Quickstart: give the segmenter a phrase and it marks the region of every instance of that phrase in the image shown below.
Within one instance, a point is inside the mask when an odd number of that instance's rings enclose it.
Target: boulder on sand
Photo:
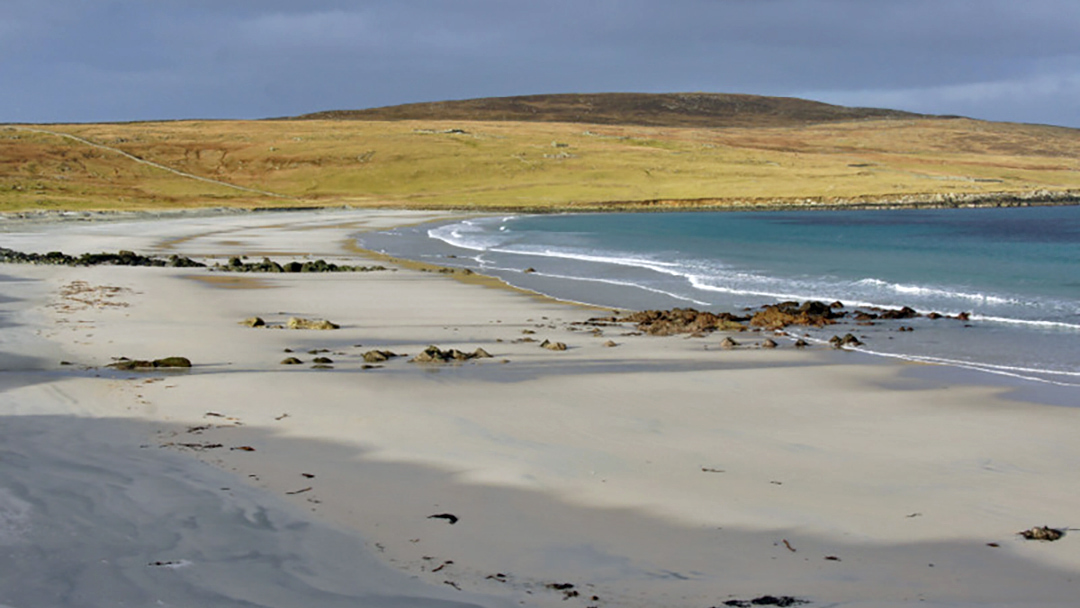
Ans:
[[[339,329],[340,326],[324,319],[308,319],[297,317],[290,317],[285,325],[289,329],[314,330],[330,330]]]
[[[150,360],[133,360],[126,357],[120,357],[113,363],[106,366],[121,370],[143,370],[167,368],[191,368],[193,363],[186,357],[173,356],[160,359]]]
[[[545,340],[539,345],[543,348],[554,351],[564,351],[568,348],[566,344],[561,342],[552,342],[548,340]]]

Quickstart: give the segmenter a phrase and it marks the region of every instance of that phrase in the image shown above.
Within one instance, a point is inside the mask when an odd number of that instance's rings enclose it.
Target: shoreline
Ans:
[[[1080,567],[1072,534],[1054,543],[1025,542],[1014,533],[1036,525],[1067,526],[1080,504],[1072,492],[1080,453],[1068,430],[1080,420],[1080,410],[1014,401],[1001,388],[906,377],[900,364],[870,364],[828,350],[713,349],[724,334],[701,338],[633,336],[630,328],[606,328],[596,337],[574,325],[595,312],[505,289],[486,289],[411,269],[353,275],[243,275],[260,281],[260,289],[233,289],[192,279],[193,269],[4,267],[0,274],[17,279],[4,352],[16,345],[31,362],[5,359],[4,376],[45,382],[0,392],[4,417],[45,414],[147,425],[140,442],[213,465],[332,526],[358,531],[369,551],[441,592],[489,605],[512,601],[538,606],[710,606],[767,595],[800,597],[818,605],[973,605],[1038,603],[1068,605]],[[342,235],[443,214],[359,210],[295,213],[287,224],[256,215],[149,221],[139,230],[104,223],[56,224],[9,239],[66,250],[123,249],[195,256],[274,253],[354,259]],[[491,351],[494,359],[446,365],[408,363],[404,356],[365,370],[362,354],[376,348],[414,355],[427,345]],[[105,372],[113,356],[150,358],[186,355],[196,364],[189,372]],[[332,332],[246,328],[238,322],[254,314],[279,323],[289,316],[331,319],[342,327]],[[64,297],[61,288],[84,281],[87,305]],[[334,369],[311,369],[312,352],[325,349]],[[563,353],[541,349],[542,338],[569,344]],[[308,363],[282,367],[285,347]],[[198,574],[199,564],[168,573]]]
[[[0,222],[78,221],[112,221],[130,219],[163,219],[189,217],[210,217],[268,213],[295,213],[324,211],[423,212],[454,214],[484,214],[637,213],[716,212],[745,212],[901,210],[1001,208],[1080,205],[1080,190],[1043,190],[1009,191],[982,193],[946,193],[879,195],[833,199],[818,197],[801,197],[758,199],[730,198],[656,199],[623,201],[581,202],[571,201],[554,205],[428,205],[402,202],[394,203],[353,204],[333,202],[275,206],[248,205],[142,209],[32,210],[14,210],[0,212]]]

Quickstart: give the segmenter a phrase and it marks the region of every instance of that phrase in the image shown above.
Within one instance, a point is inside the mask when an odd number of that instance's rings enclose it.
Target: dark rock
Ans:
[[[1065,530],[1051,528],[1046,525],[1041,527],[1034,527],[1030,529],[1019,532],[1022,537],[1027,540],[1036,540],[1050,542],[1060,540],[1065,534]]]
[[[857,337],[849,333],[842,337],[838,336],[833,336],[828,342],[835,348],[853,347],[862,346],[863,344]]]
[[[453,361],[468,361],[476,358],[490,357],[483,349],[479,348],[472,353],[465,352],[455,349],[443,350],[432,344],[410,361],[420,363],[439,363]]]
[[[104,253],[85,253],[78,256],[70,256],[58,251],[49,252],[45,254],[25,253],[5,248],[0,248],[0,262],[13,263],[79,266],[111,265],[128,266],[150,266],[163,267],[167,266],[182,267],[203,267],[204,265],[187,258],[173,255],[166,259],[139,255],[131,251],[120,251],[116,254]]]
[[[240,322],[243,325],[254,328],[259,327],[264,327],[266,324],[262,318],[256,316],[254,317],[250,317]]]
[[[313,363],[318,364],[329,364],[333,363],[333,360],[327,357],[317,357],[312,360]]]
[[[779,304],[767,306],[753,315],[749,325],[770,329],[779,329],[792,325],[797,325],[821,327],[834,323],[833,319],[839,316],[826,304],[816,301],[808,301],[802,304],[795,302],[784,302]]]
[[[706,333],[720,330],[733,331],[742,331],[746,329],[741,323],[746,321],[746,317],[737,317],[728,313],[715,314],[710,312],[702,312],[692,309],[675,308],[668,311],[650,310],[632,313],[624,317],[613,317],[605,319],[593,319],[589,321],[604,323],[635,323],[640,331],[652,335],[663,336],[687,333]]]
[[[721,341],[720,346],[726,349],[733,349],[739,346],[739,343],[734,340],[734,339],[730,337],[726,337]]]
[[[782,608],[800,605],[809,603],[808,601],[789,596],[782,596],[778,597],[769,595],[765,595],[749,600],[733,600],[725,601],[723,605],[741,608],[750,608],[754,606],[777,606]]]
[[[303,361],[295,357],[289,357],[282,360],[279,364],[286,365],[293,365],[302,364]]]
[[[773,349],[778,347],[778,344],[774,340],[766,338],[762,343],[760,347],[765,348]]]
[[[804,348],[810,345],[808,343],[803,339],[800,338],[795,341],[794,346],[796,348]]]
[[[134,360],[124,357],[120,357],[113,363],[107,366],[122,370],[142,370],[168,368],[191,368],[192,364],[190,360],[184,357],[173,356],[154,360]]]
[[[884,310],[879,316],[879,318],[889,320],[894,320],[915,318],[921,316],[919,313],[910,307],[905,306],[898,310]]]
[[[428,519],[443,519],[447,521],[451,526],[455,524],[460,520],[456,515],[449,513],[440,513],[428,516]]]
[[[156,368],[188,368],[192,367],[192,363],[187,357],[173,356],[154,360],[152,365]]]
[[[388,361],[390,358],[399,356],[390,351],[380,350],[372,350],[364,353],[363,356],[364,361],[368,363],[378,363]]]

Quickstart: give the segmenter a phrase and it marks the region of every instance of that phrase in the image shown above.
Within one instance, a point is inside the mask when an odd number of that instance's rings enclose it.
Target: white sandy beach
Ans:
[[[405,268],[368,273],[235,275],[201,269],[0,265],[0,549],[0,606],[200,605],[205,606],[711,606],[768,595],[798,597],[813,606],[1074,606],[1080,589],[1080,534],[1052,542],[1024,541],[1016,532],[1035,526],[1072,527],[1080,511],[1080,409],[1020,402],[996,388],[914,379],[901,364],[873,363],[853,352],[754,349],[755,335],[742,336],[746,349],[720,350],[718,334],[706,338],[626,336],[633,328],[606,327],[600,337],[573,323],[609,313]],[[385,211],[323,211],[98,222],[10,223],[0,245],[22,251],[79,253],[128,249],[146,255],[247,256],[373,264],[350,249],[349,233],[438,218],[438,214]],[[193,360],[190,372],[120,372],[103,367],[117,357],[151,359],[176,355]],[[428,345],[490,352],[494,358],[455,364],[408,363]],[[293,316],[330,319],[342,327],[332,331],[249,328],[238,322],[253,315],[278,324]],[[361,354],[374,348],[409,354],[365,370]],[[543,338],[568,344],[563,353],[541,349]],[[332,358],[332,369],[311,369],[316,356]],[[281,366],[288,348],[304,365]]]

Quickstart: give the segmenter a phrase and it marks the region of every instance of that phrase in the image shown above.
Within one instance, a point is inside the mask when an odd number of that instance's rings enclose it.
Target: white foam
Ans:
[[[17,544],[22,541],[30,529],[30,517],[32,510],[32,505],[16,496],[6,488],[0,488],[0,546]]]

